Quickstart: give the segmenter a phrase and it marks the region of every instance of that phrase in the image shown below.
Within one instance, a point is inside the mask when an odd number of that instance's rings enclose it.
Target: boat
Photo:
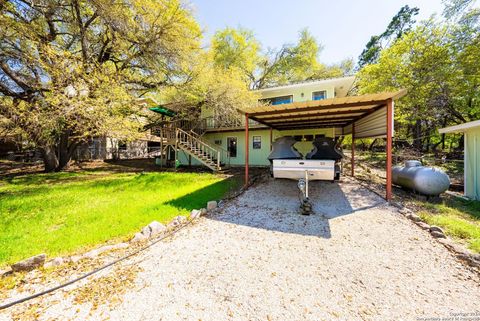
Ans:
[[[310,214],[312,209],[312,205],[309,198],[308,189],[308,182],[314,180],[323,180],[332,181],[340,179],[340,162],[343,156],[335,147],[335,143],[332,138],[322,137],[316,137],[313,143],[313,148],[306,156],[307,159],[303,159],[303,155],[293,146],[297,141],[291,136],[285,136],[277,139],[273,144],[271,154],[268,156],[271,163],[271,175],[275,178],[280,178],[298,180],[298,186],[302,194],[302,200],[301,204],[302,214]]]

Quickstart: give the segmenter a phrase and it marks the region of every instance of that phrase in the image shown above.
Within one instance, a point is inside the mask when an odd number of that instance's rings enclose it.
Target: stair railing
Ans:
[[[211,147],[220,151],[219,152],[217,155],[217,161],[220,157],[220,160],[225,160],[224,164],[225,163],[229,168],[230,164],[230,155],[229,151],[221,146],[217,145],[215,147]],[[206,141],[202,138],[203,134],[199,134],[192,130],[190,130],[189,133],[193,136],[197,138],[199,140],[203,142],[205,142]]]
[[[187,147],[191,148],[194,153],[201,157],[205,157],[209,160],[213,162],[216,157],[216,165],[217,169],[220,169],[221,156],[221,152],[217,149],[211,146],[199,139],[193,135],[183,130],[184,129],[176,128],[176,138],[178,142],[187,145]]]
[[[215,146],[217,147],[220,153],[220,158],[225,161],[224,162],[227,167],[230,167],[230,160],[231,162],[230,156],[230,152],[226,149],[221,146],[217,146],[219,145]]]

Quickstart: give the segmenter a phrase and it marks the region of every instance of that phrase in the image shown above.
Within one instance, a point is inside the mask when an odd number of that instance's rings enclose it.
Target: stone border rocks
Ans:
[[[215,209],[216,207],[217,209],[217,201],[213,200],[208,202],[207,203],[207,211],[210,211]]]
[[[477,269],[480,273],[480,254],[474,254],[464,247],[457,243],[452,240],[446,236],[442,228],[433,225],[431,226],[425,222],[417,215],[411,210],[398,204],[391,204],[396,207],[400,210],[398,212],[413,222],[418,226],[424,230],[429,232],[431,236],[444,246],[450,251],[461,261]]]
[[[128,247],[127,243],[122,242],[117,244],[109,245],[105,245],[82,254],[64,257],[56,257],[50,260],[44,264],[44,268],[51,268],[60,266],[64,264],[71,263],[75,263],[81,260],[86,259],[94,259],[103,253],[115,250],[124,249]]]
[[[38,254],[40,255],[33,256],[31,257],[18,262],[11,265],[11,268],[13,272],[27,272],[35,269],[40,267],[44,265],[46,258],[46,254]]]
[[[157,221],[152,221],[151,223],[142,228],[140,232],[136,233],[132,239],[131,238],[130,242],[135,243],[145,241],[149,239],[153,238],[157,236],[162,235],[167,231],[167,227]]]
[[[103,253],[114,250],[129,248],[129,244],[124,242],[112,245],[105,245],[82,254],[65,257],[56,257],[46,261],[46,254],[40,254],[20,261],[11,265],[10,269],[2,270],[0,272],[0,276],[8,275],[14,272],[26,272],[43,267],[46,268],[51,268],[60,266],[67,263],[75,263],[83,259],[94,259]],[[145,242],[154,238],[165,235],[168,232],[173,231],[189,223],[189,222],[199,218],[216,209],[218,205],[217,201],[213,200],[206,203],[206,208],[196,209],[192,210],[188,217],[182,216],[176,216],[165,226],[157,221],[153,221],[149,224],[142,228],[140,232],[135,233],[134,237],[128,242],[134,244],[136,243]]]

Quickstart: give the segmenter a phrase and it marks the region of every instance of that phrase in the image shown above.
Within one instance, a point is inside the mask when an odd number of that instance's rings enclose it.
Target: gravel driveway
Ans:
[[[455,313],[476,313],[480,319],[480,292],[479,277],[466,268],[428,234],[399,214],[379,197],[364,188],[346,179],[343,183],[317,182],[311,183],[311,196],[314,202],[314,216],[298,216],[298,197],[296,182],[283,180],[269,181],[250,189],[240,197],[226,204],[215,213],[180,231],[172,240],[160,243],[125,264],[137,264],[143,269],[136,275],[134,283],[116,304],[102,303],[91,311],[92,303],[72,304],[75,291],[71,289],[68,294],[60,292],[47,298],[53,305],[41,314],[41,319],[56,318],[131,320],[415,320],[437,317],[448,317]]]

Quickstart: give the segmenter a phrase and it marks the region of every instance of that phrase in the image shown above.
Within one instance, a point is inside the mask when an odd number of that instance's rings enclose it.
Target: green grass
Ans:
[[[154,220],[165,222],[178,215],[187,215],[192,209],[205,207],[207,201],[223,197],[236,183],[211,174],[199,173],[121,173],[85,171],[84,172],[43,174],[28,175],[15,178],[0,178],[0,266],[37,254],[45,252],[49,256],[64,255],[82,250],[106,241],[126,239],[131,236],[142,227]]]
[[[431,225],[436,225],[441,227],[444,229],[446,234],[465,243],[472,251],[480,253],[480,201],[469,201],[458,198],[449,197],[441,204],[437,204],[421,203],[422,210],[418,213],[425,221]]]

